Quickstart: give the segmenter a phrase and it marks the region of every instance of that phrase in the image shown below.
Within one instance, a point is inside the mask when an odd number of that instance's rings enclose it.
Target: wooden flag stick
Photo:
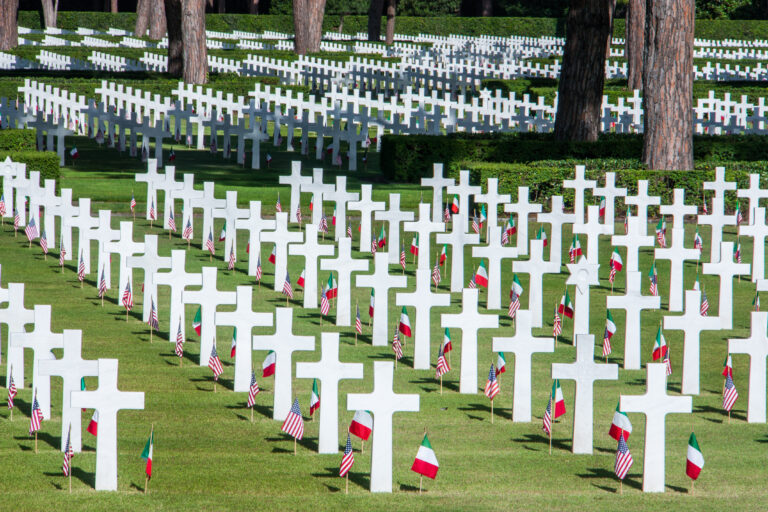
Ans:
[[[345,490],[345,494],[348,494],[348,484],[349,480],[348,471],[346,475]]]
[[[622,495],[623,495],[623,480],[620,480],[620,485],[619,494]]]
[[[103,309],[104,305],[104,296],[102,293],[101,300],[101,306]]]
[[[38,451],[38,435],[36,430],[35,432],[35,452],[37,455]]]
[[[129,311],[127,307],[126,309],[126,322],[128,321],[129,317]]]
[[[209,252],[209,261],[212,262],[212,253]]]
[[[494,421],[494,402],[495,401],[491,400],[491,422],[493,425]]]
[[[551,421],[549,432],[549,453],[551,456],[552,452],[552,433],[554,424],[554,420]]]
[[[693,496],[694,493],[694,486],[695,480],[691,480],[691,489],[690,491]]]
[[[297,453],[297,440],[295,436],[294,438],[294,455],[298,454]]]
[[[729,409],[728,414],[728,424],[730,424],[731,418],[731,412]]]
[[[251,416],[250,420],[252,424],[254,420],[254,415],[253,411],[254,407],[252,405],[251,407]]]
[[[441,374],[440,379],[440,393],[442,396],[443,392],[443,378]]]
[[[149,475],[145,476],[145,481],[144,494],[146,494],[148,493],[149,481]]]
[[[361,443],[361,454],[365,453],[364,452],[364,440],[362,440]]]
[[[419,484],[419,493],[421,496],[422,492],[422,489],[423,475],[420,475]]]
[[[218,380],[214,379],[213,392],[216,393],[217,391],[217,381]]]
[[[179,359],[179,367],[181,368],[183,365],[183,357],[182,355]]]
[[[150,343],[153,343],[153,328],[151,324],[150,327]]]

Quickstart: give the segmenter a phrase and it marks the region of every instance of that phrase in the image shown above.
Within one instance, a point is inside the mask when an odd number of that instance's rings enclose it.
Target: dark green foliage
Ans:
[[[5,151],[0,148],[0,162],[9,157],[15,162],[26,164],[27,171],[39,171],[41,180],[49,179],[53,179],[57,180],[57,188],[60,174],[59,161],[59,157],[55,152],[45,151],[41,152],[33,150],[29,151]],[[28,130],[32,136],[34,141],[34,131]],[[2,135],[0,136],[0,140],[2,140]]]
[[[16,152],[21,151],[32,151],[36,149],[35,132],[31,130],[21,129],[8,129],[6,130],[0,130],[0,151],[12,151]]]

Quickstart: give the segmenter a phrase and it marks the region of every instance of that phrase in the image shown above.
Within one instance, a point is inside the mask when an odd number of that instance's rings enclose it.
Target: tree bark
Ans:
[[[183,54],[182,25],[181,4],[183,0],[164,0],[165,13],[166,17],[166,25],[168,36],[168,73],[174,77],[182,78],[184,65]]]
[[[0,0],[0,50],[8,50],[17,47],[18,43],[18,25],[17,20],[19,0]]]
[[[320,51],[320,44],[322,36],[322,25],[326,0],[294,0],[293,5],[295,37],[294,40],[295,48],[295,52],[300,55]]]
[[[135,37],[141,37],[145,36],[149,26],[150,20],[150,9],[152,0],[138,0],[137,5],[137,12],[136,23],[134,33]]]
[[[44,23],[46,27],[56,27],[57,21],[58,0],[41,0],[43,11]]]
[[[118,11],[118,0],[110,0],[110,12],[113,13],[117,13]]]
[[[609,14],[609,30],[606,45],[606,59],[610,59],[610,53],[613,33],[613,29],[614,25],[613,23],[616,5],[616,0],[608,0]]]
[[[384,0],[371,0],[368,13],[368,40],[370,41],[379,42],[381,34],[381,20],[384,4]]]
[[[635,89],[642,90],[643,60],[643,53],[645,26],[646,10],[646,0],[629,0],[627,6],[626,14],[625,51],[625,57],[627,62],[628,74],[628,88],[631,90]]]
[[[679,170],[693,169],[693,121],[692,108],[694,21],[695,9],[694,0],[648,0],[645,29],[645,46],[643,64],[644,108],[644,133],[643,160],[650,169]]]
[[[164,1],[158,0],[151,0],[149,35],[150,38],[156,40],[162,39],[165,35],[166,29],[166,15]]]
[[[199,84],[207,83],[207,51],[205,33],[205,0],[182,0],[182,21],[183,63],[184,67],[183,76],[184,83]]]
[[[481,0],[481,9],[480,16],[484,17],[488,17],[492,16],[492,9],[493,5],[492,0]]]
[[[607,0],[571,0],[567,20],[566,41],[558,90],[558,102],[555,129],[556,140],[593,141],[598,139],[600,124],[600,111],[604,81],[604,71],[606,52],[606,40],[609,31],[608,4]]]
[[[217,11],[220,15],[221,14],[225,13],[226,4],[226,0],[218,0],[217,5]]]
[[[396,0],[387,0],[386,9],[386,32],[385,45],[392,45],[394,40],[395,23],[396,9]]]

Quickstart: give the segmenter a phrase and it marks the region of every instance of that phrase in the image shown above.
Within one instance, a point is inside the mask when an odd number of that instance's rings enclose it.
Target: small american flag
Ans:
[[[215,255],[215,249],[213,236],[212,232],[212,228],[206,241],[206,248],[210,253],[211,255]]]
[[[234,249],[234,244],[231,248],[230,253],[228,265],[228,270],[234,270],[235,266],[236,260]]]
[[[520,308],[520,304],[519,295],[513,291],[511,301],[508,310],[508,317],[515,319],[516,313]]]
[[[476,283],[473,275],[470,279],[468,286],[469,289],[476,289]]]
[[[708,214],[707,200],[703,199],[703,206],[702,204],[704,214]]]
[[[255,376],[255,374],[252,370],[252,373],[248,396],[247,407],[253,407],[255,404],[256,395],[260,392]]]
[[[256,281],[260,281],[262,277],[262,267],[260,258],[259,254],[257,261],[257,265],[255,279]]]
[[[542,429],[547,435],[551,437],[552,427],[552,417],[551,413],[552,407],[551,408],[552,402],[552,397],[550,393],[548,402],[543,418],[543,424]]]
[[[4,195],[0,194],[0,216],[4,216],[6,214],[7,210],[5,202]]]
[[[562,332],[562,324],[561,319],[559,315],[557,307],[555,309],[554,315],[555,314],[554,318],[553,327],[553,336],[559,336]]]
[[[732,378],[730,374],[727,374],[723,392],[723,409],[729,412],[731,411],[733,406],[739,395],[735,386]]]
[[[47,255],[48,253],[48,249],[47,238],[45,229],[44,229],[40,238],[40,247],[41,247],[44,254]]]
[[[150,207],[149,215],[151,220],[156,220],[156,213],[154,204],[154,200],[152,200]]]
[[[135,198],[132,193],[132,195],[130,203],[130,211],[133,212],[137,204]]]
[[[622,433],[619,438],[615,462],[614,472],[619,479],[623,480],[626,476],[630,468],[633,464],[633,459],[625,440],[625,436]]]
[[[394,332],[393,339],[392,348],[395,354],[397,361],[403,357],[402,346],[400,342],[399,337],[398,327],[396,325]]]
[[[59,264],[62,268],[64,265],[64,263],[66,255],[66,250],[63,244],[63,238],[60,246],[59,259]]]
[[[736,215],[736,219],[737,225],[741,224],[741,223],[743,220],[743,216],[741,212],[740,206],[741,205],[737,204]]]
[[[446,223],[450,222],[451,218],[450,210],[447,203],[446,203],[444,211],[443,219],[445,223]]]
[[[356,308],[356,319],[355,326],[356,332],[362,334],[362,324],[360,314],[359,305],[357,305]]]
[[[296,211],[296,218],[298,223],[301,224],[302,222],[302,218],[301,207],[299,206]]]
[[[292,437],[298,440],[303,438],[304,429],[303,420],[300,409],[298,399],[296,398],[293,403],[289,412],[281,428],[282,431],[287,433]]]
[[[20,216],[17,209],[14,206],[14,229],[18,229],[18,228],[20,225],[21,221]]]
[[[169,222],[168,220],[169,226],[169,231],[173,232],[174,233],[177,231],[173,209],[172,208],[169,214]]]
[[[37,397],[35,392],[30,419],[30,425],[29,434],[31,435],[36,431],[40,430],[41,426],[41,422],[43,419],[43,415],[38,402]]]
[[[85,263],[84,263],[82,251],[81,251],[79,264],[78,269],[78,280],[82,282],[84,281],[85,275]]]
[[[71,460],[74,454],[73,446],[71,442],[71,425],[69,430],[67,440],[64,451],[64,456],[62,468],[64,476],[69,476],[71,468]]]
[[[98,290],[98,295],[101,299],[102,298],[106,295],[107,290],[107,286],[105,276],[105,271],[103,268],[102,271],[100,278]]]
[[[183,350],[184,338],[182,332],[181,323],[179,323],[176,340],[175,347],[175,353],[179,358],[183,357]]]
[[[703,316],[708,316],[709,304],[706,294],[703,289],[702,292],[702,300],[700,308],[700,315]]]
[[[348,223],[346,233],[348,238],[353,238],[353,236],[351,224]]]
[[[159,330],[159,323],[158,319],[157,310],[154,303],[154,299],[151,297],[151,308],[148,323],[151,329]]]
[[[734,258],[737,263],[742,263],[740,243],[738,241],[735,247],[734,254]]]
[[[278,194],[277,199],[275,207],[276,208],[276,212],[282,212],[282,207],[281,205],[279,193]]]
[[[609,282],[612,283],[614,282],[615,278],[617,272],[611,260],[609,275]]]
[[[126,287],[123,293],[122,298],[122,305],[129,311],[131,310],[133,305],[131,285],[130,281],[126,283]]]
[[[478,218],[475,216],[473,216],[472,223],[472,228],[474,232],[474,233],[479,234],[480,229],[479,227]]]
[[[439,267],[439,264],[436,260],[436,264],[433,268],[432,275],[432,280],[436,287],[438,286],[441,281],[441,275]]]
[[[214,375],[214,379],[217,380],[219,376],[223,373],[223,369],[219,358],[216,349],[215,342],[212,347],[211,353],[209,359],[208,366],[212,371]]]
[[[324,285],[321,295],[321,314],[325,316],[329,315],[330,309],[330,303],[327,296],[327,291]]]
[[[327,219],[324,213],[323,214],[320,221],[319,228],[319,232],[324,233],[328,233],[328,226]]]
[[[340,477],[345,477],[348,473],[354,463],[354,456],[351,442],[350,435],[348,432],[347,440],[342,459],[339,473]]]
[[[404,245],[401,244],[400,260],[400,264],[403,269],[405,270],[406,266],[406,254],[404,249]]]
[[[33,239],[38,237],[37,227],[36,226],[35,219],[32,217],[29,222],[25,229],[25,233],[30,243]]]
[[[442,345],[441,344],[437,361],[436,372],[436,378],[440,378],[443,375],[450,371],[450,368],[446,359]]]
[[[667,376],[668,376],[672,375],[671,360],[670,362],[669,350],[667,350],[664,357],[663,362],[665,365],[665,371]]]
[[[184,229],[182,234],[182,238],[186,240],[191,240],[193,236],[193,229],[191,223],[191,222],[188,218],[188,221]]]
[[[284,284],[282,291],[283,294],[287,296],[291,299],[293,299],[293,292],[289,274],[290,273],[286,272],[286,276]]]
[[[371,243],[371,254],[376,254],[378,246],[378,241],[375,236],[372,240]]]
[[[14,399],[17,393],[17,389],[12,374],[9,379],[10,380],[8,390],[8,401],[7,403],[8,409],[12,409],[14,406]]]
[[[496,376],[495,366],[491,363],[488,379],[485,388],[484,392],[487,397],[491,400],[498,394],[500,390]]]
[[[509,243],[509,235],[507,230],[505,230],[502,232],[501,239],[501,245],[505,246],[506,245]]]

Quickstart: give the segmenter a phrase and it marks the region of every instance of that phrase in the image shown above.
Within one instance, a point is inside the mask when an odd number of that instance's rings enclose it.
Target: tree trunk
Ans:
[[[138,0],[137,5],[137,12],[136,23],[134,33],[135,37],[141,37],[145,36],[149,26],[150,20],[150,9],[152,0]]]
[[[594,141],[598,138],[600,126],[600,110],[603,91],[606,44],[609,28],[609,9],[607,0],[571,0],[567,19],[566,40],[558,91],[558,102],[555,129],[556,140]]]
[[[225,13],[226,1],[227,0],[218,0],[217,7],[217,11],[220,15],[221,14]]]
[[[183,56],[182,23],[181,6],[182,0],[164,0],[165,13],[166,17],[166,25],[168,36],[168,73],[174,77],[182,78],[184,63]]]
[[[17,20],[19,0],[0,0],[0,50],[8,50],[17,47],[18,43],[18,25]]]
[[[643,64],[644,108],[644,132],[643,160],[650,169],[679,170],[693,169],[693,123],[692,108],[694,21],[695,9],[694,0],[648,0],[645,29],[645,46]]]
[[[484,17],[488,17],[492,16],[492,7],[493,5],[492,0],[481,0],[481,9],[480,16]]]
[[[118,11],[118,0],[110,0],[110,12],[113,13],[117,13]]]
[[[166,17],[164,1],[158,0],[151,0],[150,20],[149,31],[149,37],[154,40],[162,39],[165,35],[166,29]]]
[[[56,27],[57,21],[58,0],[41,0],[43,11],[44,23],[46,27]]]
[[[182,0],[182,21],[183,61],[184,68],[183,79],[185,83],[198,84],[203,84],[207,82],[207,51],[205,33],[205,0]]]
[[[610,53],[612,41],[614,24],[613,23],[616,5],[616,0],[608,0],[609,16],[609,30],[606,45],[606,59],[610,59]]]
[[[381,20],[384,4],[384,0],[371,0],[368,13],[368,40],[370,41],[379,42],[381,34]]]
[[[394,40],[395,23],[396,7],[396,0],[387,0],[386,11],[386,34],[385,45],[392,45]]]
[[[259,0],[248,0],[248,4],[249,14],[258,14],[258,10]]]
[[[646,10],[646,0],[629,0],[627,6],[626,14],[625,51],[625,57],[627,62],[628,74],[628,89],[633,90],[635,89],[642,90],[643,60],[643,53]]]
[[[322,36],[322,25],[326,0],[294,0],[293,3],[295,43],[295,52],[300,55],[320,51],[320,44]]]

